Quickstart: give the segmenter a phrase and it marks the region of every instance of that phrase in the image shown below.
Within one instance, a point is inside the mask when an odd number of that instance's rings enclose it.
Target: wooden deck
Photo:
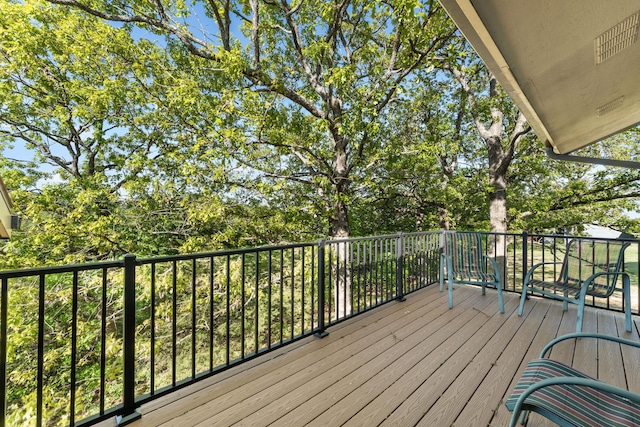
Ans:
[[[503,403],[527,361],[537,356],[544,345],[556,336],[575,331],[576,305],[563,312],[561,303],[533,298],[527,303],[523,317],[517,317],[518,295],[505,293],[505,314],[499,314],[496,292],[488,291],[484,298],[477,287],[457,286],[454,295],[455,309],[447,309],[446,292],[440,293],[436,285],[408,296],[405,302],[394,302],[351,320],[329,328],[329,335],[322,339],[311,337],[237,367],[143,406],[141,419],[131,424],[135,427],[160,426],[327,426],[506,426],[510,416]],[[609,343],[598,343],[593,340],[571,341],[557,346],[552,355],[606,381],[640,392],[640,355]],[[624,329],[624,315],[602,310],[586,309],[583,330],[616,335],[640,341],[638,334],[640,319],[634,315],[634,331],[628,334]],[[546,426],[546,420],[534,414],[528,422],[528,426]]]

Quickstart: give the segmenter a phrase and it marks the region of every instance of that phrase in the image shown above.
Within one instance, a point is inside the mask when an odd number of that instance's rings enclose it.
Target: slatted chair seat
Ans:
[[[518,312],[520,317],[524,310],[524,305],[529,292],[535,292],[564,302],[564,310],[568,310],[568,303],[578,304],[578,310],[576,324],[576,332],[581,332],[586,296],[609,298],[617,288],[618,278],[621,278],[627,331],[631,331],[631,314],[630,281],[628,274],[623,271],[624,251],[629,246],[629,242],[609,240],[573,239],[568,242],[563,262],[546,262],[535,264],[525,276]],[[553,265],[562,265],[557,276],[547,281],[544,277],[545,273],[544,268]]]
[[[572,279],[568,278],[566,283],[562,281],[547,281],[532,279],[528,280],[528,285],[530,288],[550,291],[558,294],[565,295],[570,298],[577,299],[579,298],[581,289],[580,281],[576,279]],[[594,287],[588,291],[588,295],[592,296],[605,298],[610,295],[608,289],[600,287]]]
[[[640,343],[624,339],[596,334],[575,333],[560,337],[548,344],[543,351],[540,358],[530,361],[512,393],[505,403],[508,410],[513,412],[510,426],[515,426],[519,417],[524,424],[526,411],[535,411],[561,426],[636,427],[640,426],[640,395],[608,384],[591,377],[574,368],[556,360],[543,357],[552,346],[563,340],[577,338],[595,338],[608,340],[640,348]]]
[[[486,285],[497,288],[500,312],[504,314],[504,305],[502,293],[502,285],[500,273],[495,259],[485,255],[483,248],[483,237],[481,233],[471,232],[459,232],[447,231],[443,233],[444,240],[440,268],[440,291],[444,290],[444,281],[448,281],[448,300],[449,308],[453,308],[453,285],[457,283],[482,285],[482,294],[486,295]]]
[[[479,272],[469,271],[458,271],[454,273],[453,279],[456,281],[465,282],[481,283],[486,282],[493,283],[498,280],[496,274],[492,274]]]

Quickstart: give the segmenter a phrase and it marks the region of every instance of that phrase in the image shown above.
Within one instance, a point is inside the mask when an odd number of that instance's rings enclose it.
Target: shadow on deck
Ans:
[[[496,293],[489,290],[483,298],[478,288],[466,286],[455,287],[453,310],[447,308],[446,292],[440,293],[436,285],[407,296],[406,301],[391,303],[328,329],[329,335],[322,339],[310,337],[241,365],[140,407],[143,418],[131,424],[135,427],[158,426],[224,426],[231,425],[264,426],[268,425],[361,426],[387,425],[392,426],[506,426],[510,416],[503,403],[527,361],[537,356],[544,345],[554,337],[575,331],[576,305],[563,312],[561,303],[535,298],[526,303],[523,317],[517,317],[518,294],[505,293],[505,315],[499,314]],[[592,375],[640,393],[640,354],[622,351],[619,345],[582,340],[564,343],[555,347],[551,356],[569,363]],[[633,333],[625,332],[623,314],[586,307],[583,330],[615,335],[640,341],[638,334],[640,319],[634,315]],[[547,421],[533,414],[528,426],[547,426]]]

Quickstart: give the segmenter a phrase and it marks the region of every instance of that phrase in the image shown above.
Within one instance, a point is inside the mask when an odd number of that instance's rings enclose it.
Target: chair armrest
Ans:
[[[640,342],[633,341],[615,336],[611,336],[602,334],[587,332],[575,332],[558,337],[547,344],[543,349],[540,354],[540,358],[544,358],[549,350],[556,344],[565,340],[577,338],[593,338],[606,340],[623,344],[638,348],[640,348]]]
[[[632,402],[640,403],[640,395],[625,389],[621,388],[599,381],[585,378],[569,377],[557,377],[546,379],[535,383],[530,386],[521,394],[516,403],[513,412],[510,423],[510,427],[515,427],[521,412],[525,400],[534,392],[542,388],[555,385],[574,385],[587,387],[608,393],[617,395]],[[568,334],[572,336],[577,334]]]
[[[587,288],[590,286],[595,279],[601,276],[615,276],[617,275],[622,276],[623,286],[628,283],[630,283],[630,279],[628,273],[621,271],[610,271],[606,272],[599,272],[595,273],[590,276],[583,282],[582,287],[585,293]]]
[[[528,283],[535,270],[542,266],[549,265],[560,265],[564,263],[562,262],[542,262],[534,265],[529,269],[525,277],[524,282],[525,284]]]
[[[499,276],[499,271],[496,259],[494,258],[496,257],[491,257],[487,255],[483,254],[481,254],[481,259],[485,259],[488,260],[492,267],[495,273]]]

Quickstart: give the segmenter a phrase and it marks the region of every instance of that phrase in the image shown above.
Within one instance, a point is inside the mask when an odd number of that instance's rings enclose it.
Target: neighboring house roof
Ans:
[[[12,227],[12,214],[13,204],[9,194],[3,181],[0,177],[0,238],[10,238],[11,234]]]
[[[640,45],[638,32],[640,28],[640,2],[633,0],[602,1],[596,0],[440,0],[450,16],[525,116],[539,138],[557,154],[566,154],[640,123]]]
[[[631,235],[606,227],[588,224],[585,227],[585,232],[588,236],[592,237],[603,238],[629,238],[630,235],[633,238]]]

